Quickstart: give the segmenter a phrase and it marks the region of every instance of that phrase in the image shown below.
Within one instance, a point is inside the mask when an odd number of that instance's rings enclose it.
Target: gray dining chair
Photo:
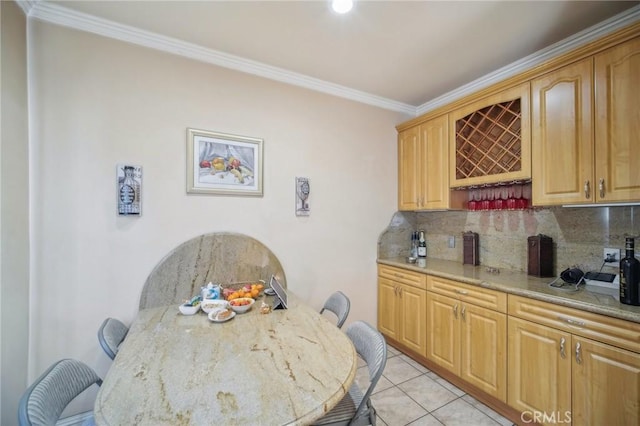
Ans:
[[[350,300],[345,294],[340,291],[336,291],[327,299],[323,307],[320,312],[320,314],[324,313],[325,311],[329,311],[336,315],[337,319],[337,327],[340,329],[346,320],[350,310]]]
[[[92,368],[80,361],[69,359],[64,359],[53,364],[26,390],[19,401],[18,412],[19,426],[55,425],[63,411],[70,402],[93,384],[101,385],[102,381]]]
[[[120,345],[125,338],[128,332],[128,327],[119,320],[112,318],[106,318],[103,322],[98,331],[98,339],[101,346],[105,353],[113,360],[117,353]]]
[[[369,376],[369,384],[364,393],[354,381],[348,392],[338,404],[324,416],[313,424],[317,425],[376,425],[376,412],[370,400],[371,395],[385,368],[387,356],[387,346],[383,336],[375,329],[365,321],[358,320],[348,325],[345,332],[352,341],[359,356],[365,361]]]

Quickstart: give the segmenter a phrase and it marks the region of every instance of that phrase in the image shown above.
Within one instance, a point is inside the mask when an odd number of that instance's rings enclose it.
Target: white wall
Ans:
[[[9,426],[17,423],[17,407],[20,396],[27,383],[27,364],[29,312],[28,300],[29,282],[29,226],[28,133],[27,84],[27,27],[25,15],[15,2],[4,1],[0,3],[1,35],[0,73],[1,77],[0,150],[0,308],[0,424]]]
[[[32,324],[31,372],[36,373],[58,358],[69,356],[81,359],[103,372],[109,364],[99,347],[95,333],[104,317],[115,316],[128,323],[135,317],[141,288],[148,274],[161,258],[180,243],[204,232],[229,231],[244,233],[258,239],[273,250],[284,266],[290,289],[319,309],[327,295],[340,288],[352,299],[350,320],[363,319],[376,324],[376,242],[396,208],[396,125],[410,117],[334,97],[33,20],[30,24],[30,89],[32,93],[32,154],[31,173],[33,181]],[[186,194],[186,127],[264,138],[264,198],[228,197]],[[143,165],[143,216],[138,218],[116,216],[115,172],[118,161]],[[311,180],[311,216],[303,219],[294,215],[294,176],[308,176]]]

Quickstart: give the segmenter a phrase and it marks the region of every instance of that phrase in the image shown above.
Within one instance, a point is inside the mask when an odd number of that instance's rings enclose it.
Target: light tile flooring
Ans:
[[[371,398],[373,405],[377,412],[377,424],[383,426],[443,426],[499,426],[511,426],[512,422],[502,416],[418,363],[388,345],[388,357],[383,376],[379,381]],[[363,390],[368,384],[368,373],[364,363],[361,359],[355,380]]]

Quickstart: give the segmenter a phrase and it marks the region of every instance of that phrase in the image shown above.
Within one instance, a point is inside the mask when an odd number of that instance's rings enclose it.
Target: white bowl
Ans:
[[[229,305],[235,312],[239,313],[243,313],[249,310],[256,301],[252,298],[245,297],[241,298],[237,298],[229,301]]]
[[[226,308],[228,306],[228,302],[226,300],[218,299],[204,299],[200,304],[201,307],[204,312],[208,314],[212,311],[216,309]]]
[[[184,315],[193,315],[197,313],[199,311],[200,307],[200,303],[199,303],[194,306],[183,304],[179,306],[179,308],[180,312]]]

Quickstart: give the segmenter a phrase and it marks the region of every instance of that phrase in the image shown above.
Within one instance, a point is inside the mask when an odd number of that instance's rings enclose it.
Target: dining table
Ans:
[[[351,339],[333,323],[289,291],[287,309],[276,309],[264,314],[263,306],[273,306],[273,297],[261,295],[247,313],[237,314],[225,322],[214,322],[202,311],[192,315],[182,315],[176,305],[158,307],[140,310],[105,377],[96,398],[93,416],[97,425],[298,425],[311,424],[333,408],[348,391],[355,378],[357,366],[357,355]]]

